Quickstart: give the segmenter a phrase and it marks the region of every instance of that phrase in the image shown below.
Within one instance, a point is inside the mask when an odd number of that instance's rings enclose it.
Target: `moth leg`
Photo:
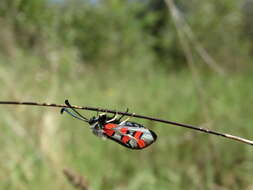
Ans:
[[[112,122],[116,120],[117,120],[118,114],[117,112],[116,112],[113,117],[113,118],[105,122],[108,123]]]
[[[107,114],[108,112],[106,109],[103,113],[102,111],[102,114]]]
[[[117,120],[119,121],[126,115],[124,114]],[[129,109],[127,108],[125,113],[128,113]]]
[[[112,117],[108,117],[109,121],[108,119],[109,122],[105,122],[107,123],[111,122],[115,120],[116,120],[116,119],[118,116],[117,112],[115,111],[114,115]],[[107,115],[108,114],[108,110],[104,110],[106,111],[101,112],[101,114],[99,114],[100,115],[104,114]],[[98,116],[98,112],[97,111],[97,116]]]
[[[122,125],[127,121],[132,118],[135,114],[136,113],[132,113],[131,116],[126,119],[119,124],[120,125]]]
[[[118,115],[117,111],[116,110],[113,116],[112,116],[110,120],[113,119],[115,120],[116,119]]]

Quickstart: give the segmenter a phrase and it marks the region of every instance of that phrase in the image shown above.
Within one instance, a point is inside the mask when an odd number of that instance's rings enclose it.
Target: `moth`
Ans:
[[[147,147],[156,141],[157,135],[151,130],[146,128],[142,125],[135,122],[127,121],[131,118],[124,119],[126,120],[121,121],[124,116],[123,114],[119,119],[117,114],[114,114],[114,116],[109,116],[105,113],[99,114],[97,117],[93,116],[92,118],[88,119],[82,115],[75,109],[71,106],[67,99],[65,102],[68,108],[62,108],[61,113],[65,112],[78,119],[88,123],[93,133],[97,136],[109,139],[114,141],[128,148],[133,149],[143,149]]]

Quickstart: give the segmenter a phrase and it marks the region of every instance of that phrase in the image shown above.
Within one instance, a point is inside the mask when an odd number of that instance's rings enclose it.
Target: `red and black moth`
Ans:
[[[152,131],[146,128],[142,125],[137,123],[128,121],[129,117],[125,120],[121,121],[124,116],[123,114],[119,119],[116,113],[111,117],[104,113],[100,114],[96,117],[91,117],[93,118],[88,119],[75,110],[70,104],[67,99],[65,102],[69,108],[62,108],[60,113],[66,112],[72,116],[76,118],[85,122],[89,123],[91,129],[94,134],[100,137],[104,137],[112,140],[128,148],[133,149],[142,149],[147,147],[156,141],[157,135]],[[73,112],[69,111],[72,110]]]
[[[134,122],[126,121],[121,121],[122,117],[127,116],[154,121],[181,127],[198,131],[204,133],[210,134],[223,137],[232,140],[236,141],[250,145],[253,145],[253,141],[240,137],[224,133],[222,133],[209,129],[187,124],[167,120],[125,112],[123,112],[110,110],[106,109],[98,108],[83,106],[70,105],[67,100],[65,103],[67,104],[56,104],[44,103],[30,102],[8,101],[0,101],[0,104],[11,105],[27,105],[32,106],[53,107],[57,107],[64,108],[60,111],[63,113],[65,111],[74,117],[75,117],[89,123],[92,130],[95,134],[99,136],[108,138],[117,142],[128,148],[135,149],[142,149],[150,145],[155,142],[157,137],[155,133],[139,124]],[[103,113],[97,116],[90,119],[86,118],[76,111],[75,109],[79,109],[99,112]],[[110,113],[115,114],[115,117],[110,117],[104,113]],[[122,116],[118,120],[117,114]],[[73,111],[72,113],[70,109]]]

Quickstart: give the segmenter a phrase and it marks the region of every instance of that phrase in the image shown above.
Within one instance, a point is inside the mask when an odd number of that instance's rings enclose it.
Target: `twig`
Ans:
[[[118,114],[127,116],[131,116],[137,118],[145,119],[163,123],[169,124],[186,128],[199,131],[201,132],[210,134],[220,136],[243,143],[251,145],[253,145],[253,141],[236,136],[235,136],[228,134],[222,133],[212,130],[200,127],[187,124],[180,123],[162,119],[160,119],[152,117],[140,115],[132,113],[118,111],[106,109],[90,107],[80,106],[76,106],[72,105],[71,107],[76,109],[80,109],[92,111],[109,113]],[[36,106],[55,107],[64,107],[68,108],[69,106],[61,104],[40,103],[34,102],[27,102],[7,101],[0,101],[0,104],[17,105],[27,105]]]

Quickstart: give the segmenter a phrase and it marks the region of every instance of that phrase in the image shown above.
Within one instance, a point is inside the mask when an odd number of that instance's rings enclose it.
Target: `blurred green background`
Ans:
[[[215,130],[253,139],[253,86],[253,0],[191,0],[187,1],[153,0],[0,0],[0,70],[1,100],[31,101],[55,103],[62,103],[68,98],[72,104],[122,110],[129,108],[131,112],[206,127]],[[91,189],[115,190],[163,190],[167,189],[178,190],[188,189],[209,190],[253,190],[253,147],[225,139],[159,123],[143,120],[133,119],[158,133],[157,142],[146,149],[139,151],[129,150],[109,140],[103,141],[92,134],[86,124],[65,115],[60,115],[60,110],[55,108],[0,105],[0,189],[36,190],[49,189],[75,189],[63,176],[62,169],[71,168],[87,179]],[[91,117],[95,112],[82,111],[83,115]]]

